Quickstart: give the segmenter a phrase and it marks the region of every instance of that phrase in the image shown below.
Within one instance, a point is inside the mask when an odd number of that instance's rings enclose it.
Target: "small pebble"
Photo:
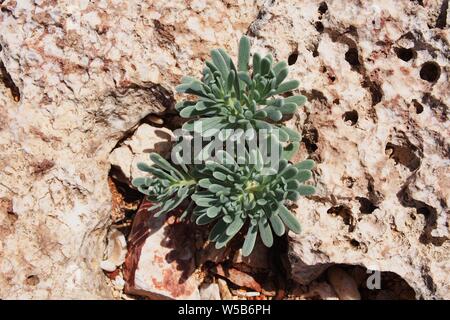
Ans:
[[[231,292],[235,295],[243,297],[256,297],[260,295],[260,293],[258,292],[249,292],[238,290],[234,290]]]
[[[358,288],[354,279],[346,272],[342,269],[335,266],[328,269],[327,273],[328,277],[328,280],[337,294],[340,300],[360,300],[361,298]]]
[[[234,297],[232,296],[227,284],[225,280],[219,278],[218,280],[217,278],[217,283],[219,287],[221,298],[223,300],[233,300]]]
[[[100,264],[101,269],[108,272],[112,272],[116,270],[116,265],[112,262],[108,260],[104,260],[106,261],[102,261]]]
[[[122,290],[123,289],[125,285],[125,281],[124,280],[121,276],[117,276],[114,280],[113,283],[115,287],[116,288],[120,290]]]
[[[161,125],[164,124],[164,120],[161,118],[154,115],[149,115],[148,118],[149,121],[155,124]]]

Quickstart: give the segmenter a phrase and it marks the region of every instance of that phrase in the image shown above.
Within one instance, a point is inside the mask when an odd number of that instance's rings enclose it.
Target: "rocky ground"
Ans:
[[[450,103],[448,0],[308,1],[219,0],[141,1],[102,0],[96,1],[0,0],[0,298],[122,298],[323,299],[450,298],[450,250],[449,233],[450,163],[448,107]],[[302,145],[296,159],[313,158],[318,164],[313,174],[318,193],[292,206],[302,224],[303,233],[279,239],[270,251],[260,245],[254,258],[243,259],[235,242],[224,252],[217,252],[204,240],[208,231],[177,222],[176,213],[165,221],[145,216],[140,196],[128,185],[136,172],[134,165],[150,151],[168,152],[170,132],[181,125],[172,108],[178,98],[173,90],[184,74],[198,76],[211,48],[223,47],[235,57],[238,40],[243,33],[250,37],[253,51],[271,52],[276,60],[288,60],[292,77],[301,81],[299,92],[309,97],[307,106],[287,123],[303,133]],[[372,290],[367,286],[373,269],[381,272],[381,290]]]

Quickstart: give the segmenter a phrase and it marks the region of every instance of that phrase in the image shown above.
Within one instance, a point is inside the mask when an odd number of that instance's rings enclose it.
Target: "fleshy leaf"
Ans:
[[[248,68],[248,64],[250,56],[250,43],[249,39],[245,36],[242,36],[239,43],[238,65],[238,70],[241,71],[247,72]]]

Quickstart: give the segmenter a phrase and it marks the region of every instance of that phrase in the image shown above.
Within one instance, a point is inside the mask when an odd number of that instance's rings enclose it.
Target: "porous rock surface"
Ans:
[[[309,98],[305,113],[299,113],[288,124],[301,129],[304,137],[298,160],[309,156],[317,161],[314,178],[319,190],[316,196],[299,201],[296,211],[303,225],[303,234],[291,237],[289,254],[293,279],[307,283],[325,267],[336,263],[362,265],[368,268],[395,272],[409,283],[419,298],[449,298],[448,202],[450,198],[448,105],[449,101],[449,41],[447,1],[310,1],[178,0],[174,1],[76,0],[7,0],[0,3],[0,69],[0,298],[112,298],[111,291],[99,266],[104,254],[106,233],[111,221],[111,198],[107,182],[110,153],[121,140],[132,132],[146,115],[172,109],[176,98],[173,88],[184,74],[199,76],[203,62],[212,48],[223,47],[235,56],[238,38],[244,33],[250,37],[254,50],[273,53],[275,60],[289,60],[291,77],[301,80],[299,91]]]
[[[166,128],[157,128],[145,123],[138,127],[132,136],[128,139],[124,141],[122,145],[114,149],[109,156],[109,161],[111,165],[119,169],[118,178],[127,183],[130,183],[133,179],[145,175],[137,166],[139,162],[150,164],[149,154],[154,152],[169,158],[171,149],[173,137],[173,132]]]

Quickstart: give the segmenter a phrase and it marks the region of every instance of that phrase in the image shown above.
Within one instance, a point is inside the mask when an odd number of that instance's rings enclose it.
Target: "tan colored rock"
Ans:
[[[340,300],[360,300],[361,296],[358,290],[355,280],[347,273],[339,267],[334,266],[328,269],[327,272],[328,280],[334,289],[338,296]]]
[[[107,240],[106,259],[102,261],[100,265],[102,269],[108,272],[112,272],[118,267],[124,263],[127,251],[127,245],[125,237],[122,232],[118,230],[113,228],[109,232],[107,236]]]
[[[196,300],[201,299],[198,287],[201,283],[195,273],[195,267],[194,254],[195,246],[190,236],[192,231],[191,226],[184,223],[175,222],[174,216],[167,215],[156,218],[148,209],[153,205],[149,202],[144,200],[136,214],[129,238],[129,248],[124,269],[124,274],[126,282],[125,292],[129,294],[146,296],[152,299],[163,299]]]
[[[93,2],[67,0],[59,1],[8,1],[0,3],[0,116],[0,197],[11,203],[11,214],[0,210],[0,221],[18,218],[15,222],[2,225],[0,233],[0,298],[83,298],[113,298],[100,266],[105,249],[107,231],[110,223],[111,197],[107,183],[107,177],[110,167],[108,156],[118,142],[149,114],[159,114],[166,109],[174,106],[173,88],[184,74],[200,75],[204,57],[217,45],[236,50],[238,38],[258,15],[262,1],[240,1],[228,4],[218,0],[191,7],[184,1],[145,1],[105,0]]]
[[[262,290],[261,285],[257,282],[255,278],[249,274],[234,268],[225,268],[219,265],[215,269],[215,271],[218,275],[227,279],[231,282],[238,286],[252,289],[256,291],[261,292]]]
[[[264,19],[250,30],[258,37],[254,42],[260,51],[265,49],[275,54],[275,59],[284,60],[291,56],[290,76],[301,81],[299,91],[308,96],[309,102],[305,108],[306,113],[295,116],[288,124],[303,130],[303,142],[296,159],[313,158],[318,164],[314,172],[314,182],[317,186],[317,195],[299,200],[295,210],[303,228],[302,235],[291,234],[289,254],[293,278],[301,283],[308,283],[332,264],[361,265],[370,270],[391,271],[406,280],[420,298],[450,298],[450,258],[449,221],[450,177],[448,107],[450,99],[448,46],[450,34],[445,22],[439,20],[442,1],[428,1],[422,6],[415,2],[390,0],[357,2],[327,1],[327,10],[319,10],[319,1],[292,1],[278,2],[266,8]]]
[[[125,182],[129,182],[135,178],[147,174],[137,169],[137,164],[140,162],[144,162],[150,164],[149,154],[155,152],[160,154],[165,157],[170,157],[170,153],[172,145],[173,135],[169,129],[163,128],[157,128],[147,124],[143,124],[139,126],[131,137],[123,142],[122,146],[114,149],[109,156],[109,160],[112,165],[120,169],[121,172],[125,178]]]
[[[225,280],[223,279],[218,278],[217,281],[219,288],[222,301],[223,300],[233,300],[233,297],[227,284]]]
[[[111,298],[112,294],[100,266],[104,253],[111,212],[111,197],[107,183],[110,151],[147,116],[172,109],[176,98],[172,90],[184,74],[199,76],[203,63],[212,48],[223,47],[236,56],[237,42],[243,32],[250,36],[254,51],[271,52],[276,60],[291,59],[291,77],[301,80],[299,91],[309,97],[306,112],[296,115],[289,125],[302,128],[304,139],[297,159],[311,157],[319,162],[314,174],[319,194],[299,202],[297,212],[305,231],[299,236],[292,235],[289,254],[294,280],[305,280],[303,269],[315,276],[320,268],[336,263],[360,265],[370,268],[397,273],[413,287],[419,298],[450,298],[448,204],[449,195],[448,124],[449,85],[448,74],[448,22],[441,13],[442,1],[397,1],[393,0],[347,1],[327,0],[327,10],[317,10],[321,1],[226,1],[194,2],[157,0],[152,2],[115,0],[87,1],[7,1],[0,4],[0,69],[0,198],[8,206],[0,206],[0,298]]]

